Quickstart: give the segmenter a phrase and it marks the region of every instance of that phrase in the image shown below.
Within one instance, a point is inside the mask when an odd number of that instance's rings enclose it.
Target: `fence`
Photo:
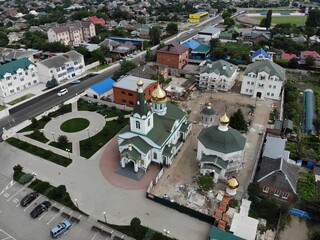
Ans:
[[[127,111],[131,111],[134,109],[125,105],[122,105],[111,102],[106,101],[92,98],[84,96],[81,97],[81,98],[86,101],[89,101],[97,103],[104,105],[106,105],[110,107],[114,107],[113,106],[117,108],[118,109]]]
[[[175,202],[171,202],[171,201],[164,198],[161,198],[153,194],[146,192],[146,196],[147,198],[163,205],[171,208],[195,218],[213,225],[215,225],[215,218],[192,209],[184,206],[180,204]]]
[[[85,66],[85,70],[87,71],[91,69],[100,65],[100,61],[95,61],[97,62],[94,62],[90,64]]]

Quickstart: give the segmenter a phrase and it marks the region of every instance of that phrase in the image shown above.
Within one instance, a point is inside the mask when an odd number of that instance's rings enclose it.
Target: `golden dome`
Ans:
[[[234,177],[233,177],[227,180],[227,187],[230,189],[237,189],[239,186],[239,184],[236,178]]]
[[[229,122],[229,118],[226,114],[226,112],[222,117],[221,116],[219,120],[221,124],[228,124]]]
[[[143,85],[143,81],[139,78],[138,83],[137,81],[137,86],[140,87],[144,86]]]
[[[152,102],[157,103],[162,103],[166,101],[166,93],[161,87],[159,83],[158,84],[155,90],[152,92],[151,97],[152,98]]]

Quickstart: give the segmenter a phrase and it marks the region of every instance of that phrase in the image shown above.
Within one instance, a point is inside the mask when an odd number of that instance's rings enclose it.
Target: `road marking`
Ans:
[[[13,200],[14,203],[18,203],[19,201],[19,199],[15,198]]]
[[[26,187],[24,185],[20,190],[10,197],[7,201],[8,201],[13,197],[16,195]]]
[[[31,206],[32,206],[31,202],[24,210],[25,211]],[[40,199],[41,196],[40,196],[33,201],[34,202],[39,199]]]
[[[72,211],[69,213],[70,217],[69,219],[71,219],[72,215],[71,217],[71,213],[74,211]],[[62,221],[64,221],[69,217],[67,217]]]
[[[40,220],[48,213],[48,209],[39,219]]]
[[[9,193],[5,193],[3,196],[7,198],[11,195]]]
[[[53,217],[48,223],[47,221],[47,225],[49,225],[49,224],[59,213],[59,212],[54,216]],[[61,212],[64,208],[64,207],[61,209]]]
[[[2,232],[7,235],[8,235],[8,237],[1,240],[10,239],[12,238],[14,240],[16,240],[16,239],[6,232],[4,230],[0,229],[0,232]]]
[[[94,240],[97,234],[97,232],[92,239],[93,240]]]
[[[6,191],[16,183],[16,181],[15,183],[12,179],[11,182],[1,191],[0,195]]]

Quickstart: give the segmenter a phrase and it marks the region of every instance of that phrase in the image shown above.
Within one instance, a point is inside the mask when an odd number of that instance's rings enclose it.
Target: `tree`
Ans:
[[[104,53],[101,49],[98,49],[94,50],[91,54],[92,59],[93,59],[100,62],[102,64],[106,63],[105,62],[105,57]]]
[[[171,23],[173,22],[169,23],[168,24],[166,28],[166,31],[170,36],[175,34],[178,33],[178,25],[175,23]]]
[[[68,138],[66,138],[68,137],[64,135],[60,135],[57,140],[58,147],[63,148],[65,148],[69,142]]]
[[[135,229],[138,229],[141,225],[141,220],[139,218],[135,217],[131,220],[130,225],[131,227]]]
[[[231,17],[232,14],[228,11],[224,11],[222,15],[222,17],[223,19]]]
[[[213,188],[213,180],[212,176],[211,176],[208,174],[204,175],[202,175],[198,177],[197,182],[200,189],[204,191],[208,191]]]
[[[320,9],[313,9],[308,12],[308,16],[305,24],[306,27],[320,27]]]
[[[0,47],[6,47],[9,42],[9,40],[6,34],[6,33],[1,31],[0,34]]]
[[[246,121],[243,113],[240,108],[237,111],[231,115],[229,125],[233,128],[238,130],[241,131],[247,132],[248,130],[247,122]]]
[[[235,24],[235,22],[233,18],[229,17],[228,17],[224,19],[224,25],[228,25],[226,26],[230,27]]]
[[[23,168],[20,164],[17,165],[13,167],[14,172],[14,176],[16,176],[20,174],[22,172]]]
[[[152,27],[149,31],[149,34],[150,40],[153,45],[155,45],[159,44],[161,39],[161,35],[160,28],[156,26]]]
[[[55,188],[54,193],[55,198],[58,199],[62,198],[66,192],[66,189],[65,185],[59,185],[59,186]]]
[[[311,56],[307,56],[305,60],[306,64],[306,66],[311,67],[313,67],[315,62],[315,58]]]
[[[153,52],[148,49],[146,53],[145,60],[147,62],[151,62],[156,61],[156,55],[152,53]]]
[[[266,18],[262,18],[259,25],[261,27],[266,27],[267,25],[267,19]]]
[[[266,18],[266,27],[268,30],[271,26],[272,20],[272,10],[268,10]]]
[[[288,67],[294,69],[298,68],[299,64],[297,59],[295,58],[291,58],[293,59],[290,59],[288,63]]]
[[[47,81],[46,86],[48,89],[52,88],[58,85],[58,83],[56,79],[54,78],[52,78],[52,80]]]
[[[220,40],[216,38],[212,38],[214,39],[211,39],[209,43],[210,47],[210,52],[213,52],[220,44]]]
[[[121,66],[119,70],[115,72],[112,78],[115,80],[119,79],[122,75],[124,75],[128,72],[137,67],[137,66],[134,62],[130,61],[125,61]]]
[[[36,118],[32,118],[31,121],[31,125],[34,129],[35,128],[38,126],[38,122]]]

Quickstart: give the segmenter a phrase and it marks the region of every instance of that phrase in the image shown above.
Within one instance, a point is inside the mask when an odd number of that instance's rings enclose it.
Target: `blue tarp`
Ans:
[[[90,87],[90,89],[91,89],[95,92],[100,95],[101,94],[111,89],[113,85],[115,82],[112,78],[108,78]]]
[[[290,210],[290,214],[297,216],[301,218],[310,219],[308,220],[312,219],[312,218],[309,213],[298,209],[293,208]]]

